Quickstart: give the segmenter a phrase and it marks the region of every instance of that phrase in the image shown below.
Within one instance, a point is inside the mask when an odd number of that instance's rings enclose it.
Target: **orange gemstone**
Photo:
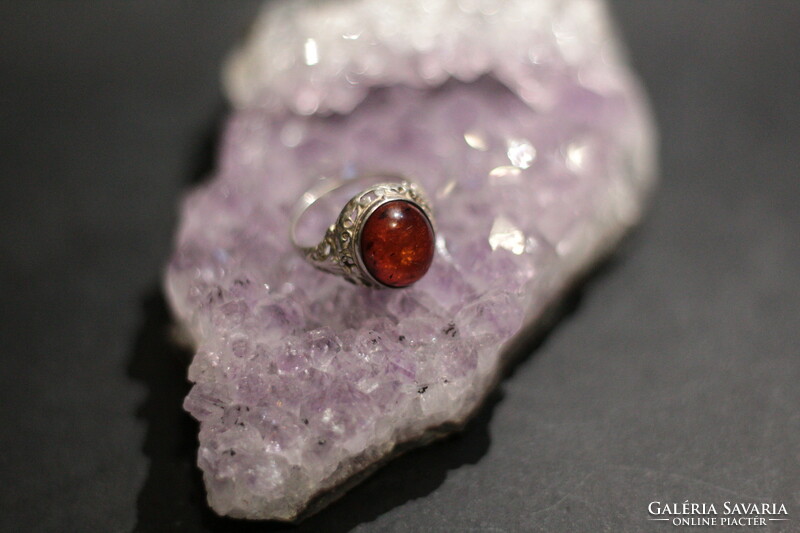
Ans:
[[[364,264],[371,275],[382,284],[396,288],[405,287],[421,279],[429,269],[433,259],[435,244],[434,233],[430,222],[424,212],[417,206],[405,200],[395,200],[386,203],[377,208],[368,218],[362,229],[360,240],[361,253]]]

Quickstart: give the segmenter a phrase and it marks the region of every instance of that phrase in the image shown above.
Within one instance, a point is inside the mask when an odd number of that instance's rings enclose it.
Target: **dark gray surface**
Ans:
[[[662,133],[662,185],[648,221],[622,254],[589,283],[567,317],[511,375],[465,434],[400,458],[297,531],[666,531],[673,526],[646,522],[649,501],[774,501],[786,503],[792,519],[782,530],[800,531],[800,247],[800,56],[800,2],[724,1],[630,1],[613,3],[636,64],[651,92]],[[254,11],[255,2],[54,2],[0,2],[0,192],[4,217],[0,227],[2,302],[0,401],[0,529],[7,531],[265,531],[273,528],[214,518],[205,508],[194,463],[194,425],[179,408],[186,389],[175,351],[165,342],[166,313],[157,289],[158,272],[168,252],[178,191],[208,167],[212,132],[222,104],[217,87],[218,63]]]

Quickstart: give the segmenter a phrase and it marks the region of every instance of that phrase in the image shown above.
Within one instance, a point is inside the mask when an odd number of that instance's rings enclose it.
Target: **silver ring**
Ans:
[[[290,225],[290,237],[293,245],[309,263],[318,269],[341,277],[355,284],[373,288],[400,288],[409,286],[424,276],[431,264],[435,251],[435,229],[432,211],[420,186],[410,179],[401,175],[388,173],[363,174],[353,179],[324,179],[302,195],[293,208]],[[297,230],[300,220],[310,207],[322,198],[343,187],[365,181],[379,182],[362,190],[345,204],[334,224],[329,226],[322,240],[316,245],[304,246],[297,241]]]

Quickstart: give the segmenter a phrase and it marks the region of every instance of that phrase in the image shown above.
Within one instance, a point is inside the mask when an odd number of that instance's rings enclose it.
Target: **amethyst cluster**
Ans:
[[[497,381],[508,343],[524,328],[536,323],[578,276],[612,248],[640,216],[654,178],[653,135],[643,97],[622,58],[602,4],[594,0],[503,1],[499,0],[357,0],[322,3],[295,1],[269,4],[244,47],[231,58],[225,78],[235,110],[227,124],[215,176],[184,199],[173,255],[165,274],[165,286],[174,314],[197,347],[188,375],[194,384],[184,406],[201,423],[198,463],[203,471],[211,507],[219,514],[256,519],[293,520],[350,481],[391,457],[401,445],[422,443],[460,425],[473,413]],[[319,175],[347,176],[374,170],[414,175],[427,192],[437,218],[436,256],[427,275],[409,289],[370,290],[313,269],[293,249],[288,238],[289,208]]]

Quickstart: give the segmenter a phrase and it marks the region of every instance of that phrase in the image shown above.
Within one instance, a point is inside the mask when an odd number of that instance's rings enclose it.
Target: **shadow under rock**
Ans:
[[[199,129],[191,145],[193,148],[187,175],[186,185],[193,187],[209,180],[216,167],[222,139],[225,132],[224,124],[227,118],[228,110],[224,102],[218,101],[214,110]]]
[[[147,424],[142,451],[150,461],[147,477],[138,495],[136,531],[172,531],[198,529],[200,521],[195,518],[197,505],[204,497],[197,479],[195,460],[198,424],[183,411],[182,403],[190,387],[186,374],[190,353],[180,348],[170,337],[171,318],[158,286],[154,287],[144,296],[142,304],[143,320],[134,342],[127,375],[146,386],[146,397],[135,414]]]
[[[201,472],[196,466],[198,424],[181,407],[190,386],[185,376],[190,354],[178,346],[170,335],[171,319],[166,303],[159,289],[155,286],[143,298],[143,322],[135,340],[129,366],[129,376],[147,386],[147,397],[136,413],[148,424],[142,452],[150,459],[149,471],[137,501],[137,522],[134,532],[174,531],[243,532],[252,531],[343,532],[370,521],[407,502],[430,494],[444,482],[449,471],[466,464],[476,464],[490,447],[489,421],[503,394],[499,386],[490,394],[477,413],[461,431],[426,446],[414,449],[390,461],[329,506],[298,524],[275,522],[255,522],[219,517],[207,506]],[[505,374],[506,378],[544,342],[557,323],[578,309],[585,279],[550,315],[543,327],[528,332],[513,349]],[[614,261],[605,261],[591,272],[592,280],[607,272]]]

